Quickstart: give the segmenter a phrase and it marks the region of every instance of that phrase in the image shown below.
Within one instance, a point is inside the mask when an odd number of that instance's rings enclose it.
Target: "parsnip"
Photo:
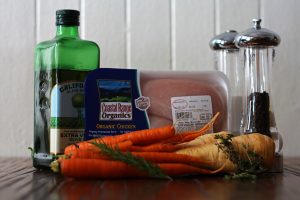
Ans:
[[[191,141],[182,143],[177,145],[179,146],[186,147],[190,147],[198,145],[203,145],[207,144],[214,143],[216,142],[215,135],[222,135],[222,136],[230,133],[226,132],[227,131],[221,131],[223,132],[215,133],[211,133],[203,135],[202,135]]]
[[[247,150],[252,151],[256,153],[262,157],[264,162],[264,166],[268,169],[271,168],[273,162],[275,149],[275,145],[273,141],[270,137],[257,133],[249,134],[245,135],[237,136],[232,139],[232,144],[235,150],[245,159]],[[176,152],[176,153],[194,156],[210,163],[211,163],[210,168],[215,170],[223,167],[222,172],[232,172],[236,171],[236,166],[227,158],[226,154],[219,150],[215,142],[211,142],[203,145],[199,145],[185,148]],[[215,139],[211,139],[208,141],[216,141]]]

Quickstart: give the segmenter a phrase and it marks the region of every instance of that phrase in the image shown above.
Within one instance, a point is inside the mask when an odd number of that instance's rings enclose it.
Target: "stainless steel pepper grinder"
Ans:
[[[240,52],[241,58],[244,64],[245,73],[245,77],[243,101],[243,110],[242,127],[244,134],[257,132],[272,137],[275,143],[275,157],[272,172],[281,172],[283,159],[282,150],[282,140],[276,126],[275,118],[272,106],[272,100],[271,102],[272,92],[271,76],[273,62],[275,55],[275,51],[274,47],[279,45],[281,39],[277,33],[261,27],[261,19],[253,19],[253,27],[244,31],[235,37],[235,45],[240,48]]]
[[[233,134],[240,135],[242,114],[242,103],[243,89],[244,79],[243,81],[244,73],[244,69],[239,59],[239,48],[236,47],[234,41],[235,37],[238,33],[234,30],[228,30],[223,33],[217,35],[210,40],[209,44],[212,50],[214,50],[214,65],[215,69],[222,72],[226,75],[229,80],[229,84],[231,89],[231,97],[229,115],[229,131]]]

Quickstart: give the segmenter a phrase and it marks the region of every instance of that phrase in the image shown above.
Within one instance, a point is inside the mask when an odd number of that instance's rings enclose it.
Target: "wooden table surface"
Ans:
[[[171,181],[151,179],[131,179],[109,180],[76,180],[69,178],[65,178],[58,174],[53,173],[50,171],[43,171],[37,170],[32,167],[31,159],[17,158],[0,158],[0,200],[20,199],[24,200],[29,199],[43,200],[50,199],[99,199],[112,200],[125,199],[136,200],[134,199],[148,200],[157,199],[170,200],[185,199],[183,200],[195,199],[199,200],[204,199],[220,199],[224,200],[231,199],[253,199],[257,200],[262,199],[283,199],[287,200],[300,199],[300,158],[285,158],[284,163],[284,173],[272,173],[264,174],[254,182],[246,181],[229,181],[224,179],[223,176],[201,176],[175,179]]]

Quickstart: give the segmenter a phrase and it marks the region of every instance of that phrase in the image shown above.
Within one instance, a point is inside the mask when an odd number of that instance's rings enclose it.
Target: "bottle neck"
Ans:
[[[64,26],[61,25],[57,26],[56,36],[62,36],[73,37],[77,38],[79,37],[79,33],[78,26]]]

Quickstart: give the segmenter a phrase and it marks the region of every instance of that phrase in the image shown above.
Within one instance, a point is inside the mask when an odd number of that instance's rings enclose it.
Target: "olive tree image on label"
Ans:
[[[83,82],[70,82],[62,84],[56,85],[52,88],[51,96],[51,101],[52,105],[51,110],[50,147],[50,152],[56,154],[63,153],[65,147],[74,143],[79,142],[83,140],[84,128],[84,86]]]

